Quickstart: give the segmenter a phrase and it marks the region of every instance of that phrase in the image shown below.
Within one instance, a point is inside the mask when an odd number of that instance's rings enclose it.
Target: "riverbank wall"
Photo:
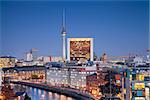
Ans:
[[[27,86],[37,88],[48,91],[55,93],[61,94],[72,97],[73,98],[79,100],[94,100],[93,97],[87,94],[78,92],[79,91],[73,91],[70,89],[58,87],[43,85],[45,84],[31,83],[27,82],[15,81],[11,81],[11,83],[16,84],[24,85]]]

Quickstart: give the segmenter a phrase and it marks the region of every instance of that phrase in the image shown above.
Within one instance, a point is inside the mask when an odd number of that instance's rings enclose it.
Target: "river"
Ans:
[[[63,95],[56,93],[54,93],[47,91],[36,88],[26,86],[18,85],[13,85],[15,91],[22,91],[23,90],[24,92],[24,89],[31,98],[31,100],[76,100],[74,98]]]

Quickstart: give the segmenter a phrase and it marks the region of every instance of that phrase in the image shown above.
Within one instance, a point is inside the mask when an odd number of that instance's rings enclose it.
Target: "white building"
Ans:
[[[69,75],[68,70],[67,68],[60,68],[52,67],[49,69],[47,69],[46,76],[47,83],[51,84],[52,85],[68,85],[68,73]]]
[[[2,68],[0,68],[0,91],[1,89],[2,83],[2,79],[3,73]]]
[[[44,64],[48,62],[59,62],[63,60],[62,57],[57,56],[59,57],[55,56],[57,57],[49,56],[41,56],[37,58],[38,61],[42,61],[43,63]]]
[[[90,75],[96,72],[96,70],[89,70],[85,68],[72,68],[74,69],[70,69],[70,85],[73,89],[74,88],[85,90],[86,88],[87,83],[86,85],[87,82],[87,79],[86,79],[88,75]]]
[[[134,57],[129,57],[128,61],[127,59],[126,62],[127,64],[132,66],[135,65],[143,65],[144,63],[144,61],[142,57],[136,56]]]
[[[63,60],[63,58],[61,57],[51,57],[51,62],[59,62]]]
[[[31,52],[28,52],[26,55],[26,61],[32,61],[33,60],[33,56]]]
[[[60,68],[53,67],[49,67],[51,68],[47,69],[46,76],[47,83],[52,84],[50,85],[55,85],[60,86],[58,85],[65,86],[70,86],[70,87],[79,89],[80,88],[85,89],[86,87],[86,76],[87,76],[96,72],[96,66],[85,67],[81,66],[70,66],[66,67]]]
[[[49,56],[41,56],[36,58],[38,59],[36,60],[43,62],[43,64],[44,64],[51,61],[51,57]]]

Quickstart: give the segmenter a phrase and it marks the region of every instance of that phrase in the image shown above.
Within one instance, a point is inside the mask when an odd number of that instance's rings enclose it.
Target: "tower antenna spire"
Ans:
[[[66,33],[66,13],[65,8],[63,8],[62,17],[62,34],[65,33]]]
[[[65,7],[63,10],[63,26],[65,29],[66,25],[66,19],[65,12],[66,14],[65,9]]]

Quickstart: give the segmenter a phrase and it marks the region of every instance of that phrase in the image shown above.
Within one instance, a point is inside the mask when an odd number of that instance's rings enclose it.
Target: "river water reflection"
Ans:
[[[25,86],[21,86],[21,88],[24,88],[27,93],[31,98],[31,100],[75,100],[75,99],[71,97],[67,97],[67,96],[55,93],[54,93],[47,91],[36,88]],[[18,89],[18,86],[17,87]]]

